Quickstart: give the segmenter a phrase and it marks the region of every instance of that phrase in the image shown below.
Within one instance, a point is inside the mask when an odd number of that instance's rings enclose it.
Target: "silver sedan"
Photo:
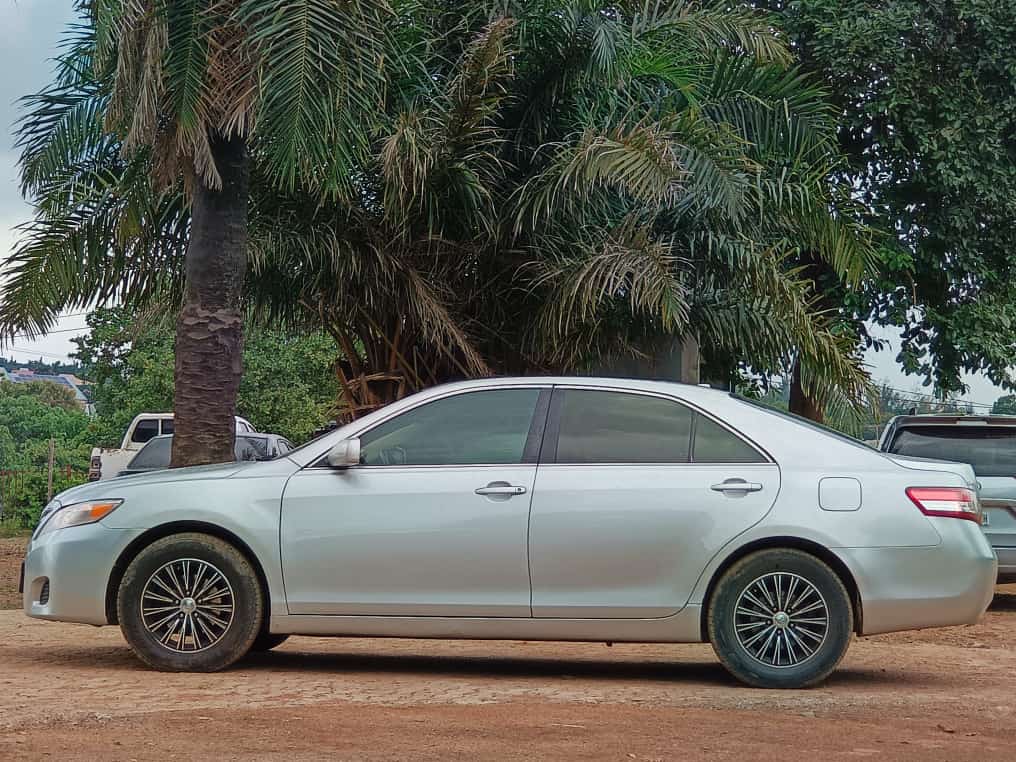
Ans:
[[[839,435],[719,391],[670,383],[611,379],[523,378],[468,382],[438,387],[393,404],[272,461],[180,469],[99,482],[67,490],[48,506],[27,551],[23,609],[34,618],[119,626],[140,660],[159,670],[213,671],[227,667],[253,649],[271,649],[290,634],[676,643],[709,641],[730,673],[753,686],[802,687],[822,681],[839,664],[853,635],[976,622],[992,598],[997,561],[982,531],[974,475],[969,466],[885,455]]]

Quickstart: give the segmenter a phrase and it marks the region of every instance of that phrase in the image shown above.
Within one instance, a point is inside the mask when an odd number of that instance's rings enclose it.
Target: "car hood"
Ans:
[[[61,492],[56,498],[62,505],[87,500],[119,497],[121,492],[140,486],[212,479],[224,479],[239,475],[252,475],[261,471],[267,466],[277,468],[278,461],[247,461],[151,471],[96,482],[92,482]],[[292,462],[286,460],[286,467],[297,468]]]

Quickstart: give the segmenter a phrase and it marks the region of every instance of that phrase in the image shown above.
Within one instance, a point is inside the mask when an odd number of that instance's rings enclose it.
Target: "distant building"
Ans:
[[[12,373],[0,366],[0,380],[6,380],[16,383],[43,382],[52,383],[69,388],[73,392],[76,403],[89,415],[94,414],[94,408],[81,389],[88,383],[72,374],[64,374],[54,375],[37,373],[27,368],[15,369]]]

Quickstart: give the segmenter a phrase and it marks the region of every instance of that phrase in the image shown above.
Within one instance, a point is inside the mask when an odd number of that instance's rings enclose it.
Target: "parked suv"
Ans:
[[[998,582],[1016,582],[1016,416],[932,415],[898,416],[890,421],[879,443],[879,449],[885,452],[908,456],[969,463],[973,468],[980,486],[979,493],[983,510],[983,528],[998,557]]]

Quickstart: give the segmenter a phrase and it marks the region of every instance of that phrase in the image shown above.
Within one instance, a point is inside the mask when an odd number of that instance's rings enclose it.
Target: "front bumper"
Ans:
[[[837,549],[854,574],[863,604],[862,634],[867,635],[896,631],[977,623],[992,600],[998,565],[995,554],[979,526],[973,522],[949,518],[931,518],[942,539],[940,545],[923,547],[872,548]]]
[[[23,580],[23,609],[28,616],[41,619],[102,625],[107,624],[106,607],[106,594],[108,581],[116,560],[131,541],[141,534],[141,530],[110,529],[99,523],[57,530],[32,539],[25,560]]]

